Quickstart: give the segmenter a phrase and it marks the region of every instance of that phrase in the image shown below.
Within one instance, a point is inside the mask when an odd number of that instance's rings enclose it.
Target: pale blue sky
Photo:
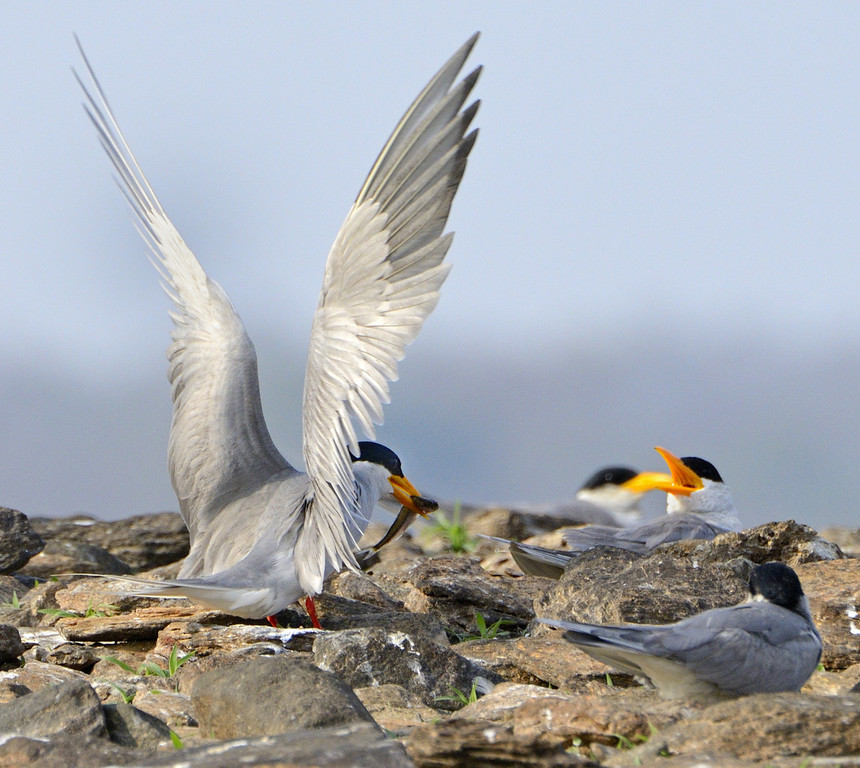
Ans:
[[[373,159],[402,111],[437,67],[476,29],[483,34],[470,63],[486,65],[478,88],[481,134],[452,215],[454,268],[438,308],[409,352],[381,436],[400,454],[412,480],[426,492],[473,501],[565,498],[597,465],[618,461],[658,469],[653,444],[710,459],[722,470],[752,522],[779,515],[856,521],[858,351],[860,347],[860,143],[860,5],[844,3],[281,3],[12,3],[0,5],[0,255],[0,502],[34,515],[86,511],[107,516],[175,507],[164,464],[169,412],[164,355],[169,329],[167,306],[84,110],[70,67],[81,68],[72,34],[78,34],[135,152],[167,210],[210,274],[225,287],[258,347],[266,410],[276,441],[289,459],[297,461],[299,397],[306,339],[328,248]]]

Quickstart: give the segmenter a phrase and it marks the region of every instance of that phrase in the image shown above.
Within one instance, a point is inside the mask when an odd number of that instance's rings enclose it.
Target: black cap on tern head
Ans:
[[[700,478],[710,480],[714,482],[724,482],[716,468],[708,461],[698,457],[682,457],[681,460],[688,468],[697,474]]]
[[[582,486],[580,490],[591,490],[599,488],[605,485],[620,485],[637,476],[637,472],[631,468],[618,466],[611,466],[600,469],[590,476]]]
[[[770,562],[758,566],[753,569],[749,582],[749,588],[751,596],[759,596],[770,602],[791,610],[796,610],[804,594],[798,577],[792,568],[782,563],[776,562]]]
[[[366,441],[362,441],[358,443],[360,451],[358,458],[349,452],[353,462],[362,461],[366,461],[378,464],[388,470],[390,474],[399,477],[403,477],[403,472],[400,459],[392,450],[383,445],[374,442]]]

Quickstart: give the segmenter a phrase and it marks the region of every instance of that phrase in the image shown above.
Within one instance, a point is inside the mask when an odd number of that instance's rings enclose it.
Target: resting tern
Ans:
[[[528,512],[546,514],[567,520],[574,524],[598,524],[616,527],[630,526],[641,518],[641,512],[638,505],[645,492],[638,489],[634,491],[628,488],[628,482],[637,477],[637,472],[629,467],[617,466],[606,466],[594,472],[577,491],[572,501],[550,507],[528,508]]]
[[[600,625],[541,619],[542,623],[565,629],[564,638],[595,658],[615,668],[646,679],[655,687],[663,698],[688,698],[706,700],[749,694],[800,690],[817,667],[822,653],[822,640],[812,620],[808,602],[796,573],[783,563],[772,562],[754,567],[749,582],[749,599],[732,607],[712,609],[673,624],[663,625]]]
[[[354,552],[377,502],[392,495],[411,514],[425,514],[436,508],[404,476],[396,453],[374,442],[358,442],[353,417],[370,438],[388,400],[388,382],[397,378],[397,363],[437,302],[450,265],[442,263],[454,235],[442,233],[478,130],[468,131],[480,102],[463,107],[479,76],[481,67],[454,83],[477,39],[477,33],[449,59],[408,108],[376,159],[329,252],[320,299],[314,315],[305,377],[302,420],[304,473],[291,466],[274,447],[262,415],[255,349],[224,290],[207,275],[164,211],[125,140],[92,69],[81,50],[92,84],[92,91],[78,78],[88,101],[85,106],[114,168],[172,302],[174,327],[168,353],[173,410],[168,459],[171,478],[191,540],[191,549],[176,580],[160,582],[133,580],[138,594],[181,596],[244,618],[271,617],[301,597],[320,593],[326,576],[345,567],[357,568]]]
[[[646,554],[662,543],[688,539],[712,539],[718,534],[742,529],[730,492],[716,469],[709,461],[696,457],[678,458],[664,448],[655,448],[668,464],[671,474],[659,473],[642,473],[624,484],[632,492],[643,492],[655,489],[667,492],[667,514],[638,526],[625,528],[591,525],[566,530],[563,539],[569,549],[557,550],[516,542],[509,542],[511,554],[525,573],[558,579],[572,558],[583,552],[598,546],[608,546]]]

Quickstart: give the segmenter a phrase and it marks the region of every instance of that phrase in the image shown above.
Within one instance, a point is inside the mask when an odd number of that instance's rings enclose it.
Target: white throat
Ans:
[[[703,488],[694,492],[688,496],[671,494],[667,494],[667,514],[696,514],[704,518],[709,522],[734,531],[741,531],[742,527],[729,488],[723,483],[715,482],[703,478]]]

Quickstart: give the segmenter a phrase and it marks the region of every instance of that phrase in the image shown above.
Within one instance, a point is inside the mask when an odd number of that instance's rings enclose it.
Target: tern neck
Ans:
[[[742,527],[730,491],[725,484],[703,479],[704,487],[688,496],[669,494],[667,500],[667,514],[696,514],[704,518],[709,522],[729,530],[740,531]]]
[[[352,466],[357,491],[360,514],[366,518],[363,524],[362,529],[367,525],[376,505],[382,498],[391,493],[391,486],[388,480],[390,473],[386,468],[373,462],[363,461],[355,461]]]

